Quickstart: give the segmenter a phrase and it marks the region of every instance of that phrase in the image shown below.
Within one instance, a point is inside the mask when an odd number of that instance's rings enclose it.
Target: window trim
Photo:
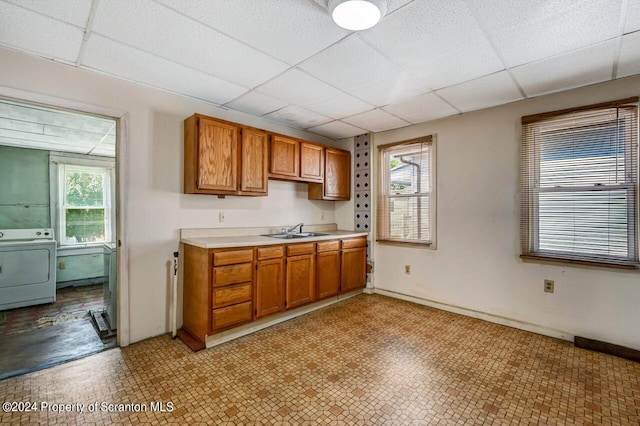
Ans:
[[[638,105],[638,96],[619,100],[526,116],[522,117],[521,139],[520,192],[521,201],[520,220],[521,259],[575,264],[637,270],[640,266],[639,257],[640,224],[639,211],[640,204],[638,200],[639,190],[639,153],[638,142],[640,130],[638,120],[640,109]],[[531,135],[539,133],[539,129],[527,130],[535,124],[579,112],[587,113],[599,110],[626,107],[635,107],[635,129],[630,131],[635,140],[625,142],[626,147],[624,160],[636,182],[607,185],[603,188],[584,185],[554,188],[540,188],[539,183],[536,190],[536,182],[540,175],[540,153],[538,149],[532,151],[528,146],[528,138],[535,139]],[[629,259],[602,256],[576,252],[539,251],[538,221],[535,216],[538,209],[539,196],[534,194],[561,192],[611,191],[616,189],[625,189],[631,192],[631,200],[626,204],[627,216],[630,220],[627,230],[627,239]],[[628,166],[631,159],[635,159],[635,169]],[[575,127],[567,127],[566,131],[581,127],[577,124]]]
[[[379,170],[377,183],[378,187],[376,202],[377,206],[376,213],[376,242],[391,245],[410,247],[436,249],[436,239],[437,199],[436,195],[437,191],[437,170],[436,166],[437,158],[436,139],[434,134],[421,137],[376,146],[378,149],[378,164]],[[385,238],[380,236],[388,235],[389,231],[381,231],[383,225],[382,220],[387,208],[387,204],[382,200],[385,196],[382,192],[385,186],[384,182],[388,177],[384,157],[384,153],[391,148],[398,147],[402,145],[410,145],[420,143],[426,143],[430,145],[430,166],[429,185],[430,191],[426,192],[421,192],[420,195],[429,197],[429,226],[430,240],[416,240],[389,238]],[[396,198],[415,197],[415,194],[403,194],[392,196]]]
[[[51,223],[55,230],[56,236],[57,244],[60,249],[73,250],[89,247],[101,246],[106,243],[114,242],[116,238],[116,216],[115,211],[116,199],[115,176],[115,159],[107,157],[90,156],[81,154],[75,154],[59,152],[50,152],[50,215]],[[103,242],[70,244],[63,241],[63,232],[64,220],[62,217],[63,213],[63,207],[60,201],[64,190],[63,180],[60,178],[65,168],[60,165],[80,168],[93,167],[106,169],[107,182],[106,187],[108,201],[104,208],[109,212],[105,225],[107,234],[107,241]]]

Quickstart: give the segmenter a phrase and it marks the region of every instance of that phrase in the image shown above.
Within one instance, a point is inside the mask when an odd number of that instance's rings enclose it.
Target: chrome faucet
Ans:
[[[297,232],[301,233],[302,232],[302,228],[304,225],[304,223],[299,223],[287,229],[286,233],[291,233],[298,227],[299,227],[299,231]]]

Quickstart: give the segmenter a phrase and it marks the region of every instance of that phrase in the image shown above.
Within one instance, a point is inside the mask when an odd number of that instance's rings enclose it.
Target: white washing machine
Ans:
[[[49,228],[39,228],[37,229],[22,229],[0,230],[0,311],[10,309],[46,303],[53,303],[56,299],[56,245],[53,230]]]

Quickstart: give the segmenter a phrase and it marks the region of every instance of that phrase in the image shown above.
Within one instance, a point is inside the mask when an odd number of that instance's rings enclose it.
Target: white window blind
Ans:
[[[638,265],[638,117],[637,98],[523,118],[521,173],[521,248],[523,257],[535,257],[633,267]]]
[[[378,189],[377,212],[377,240],[399,242],[425,244],[432,244],[434,235],[435,212],[434,181],[434,171],[433,139],[429,137],[379,147],[380,168]]]

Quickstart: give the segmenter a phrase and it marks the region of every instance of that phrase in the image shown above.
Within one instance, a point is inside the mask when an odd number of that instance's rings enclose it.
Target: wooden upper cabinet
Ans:
[[[351,170],[351,155],[349,151],[342,150],[330,147],[324,147],[324,183],[320,184],[309,183],[309,187],[308,198],[320,200],[350,200]]]
[[[197,114],[195,114],[184,121],[184,193],[224,195],[267,195],[268,133]]]
[[[200,118],[198,128],[197,157],[197,188],[203,190],[219,191],[223,193],[234,193],[237,188],[238,141],[239,127],[205,118]]]
[[[281,135],[273,134],[271,138],[271,145],[269,173],[269,178],[306,182],[323,182],[324,170],[324,159],[323,146],[316,144],[287,137]]]
[[[323,182],[324,172],[324,159],[323,146],[306,142],[300,142],[300,178],[306,181],[313,182]]]
[[[269,142],[267,133],[260,130],[248,128],[243,128],[242,133],[240,155],[241,159],[240,164],[241,171],[240,180],[240,195],[266,195],[268,182],[268,158]]]
[[[300,154],[300,144],[298,140],[284,137],[279,135],[272,135],[271,144],[269,176],[275,178],[286,179],[299,178]]]

